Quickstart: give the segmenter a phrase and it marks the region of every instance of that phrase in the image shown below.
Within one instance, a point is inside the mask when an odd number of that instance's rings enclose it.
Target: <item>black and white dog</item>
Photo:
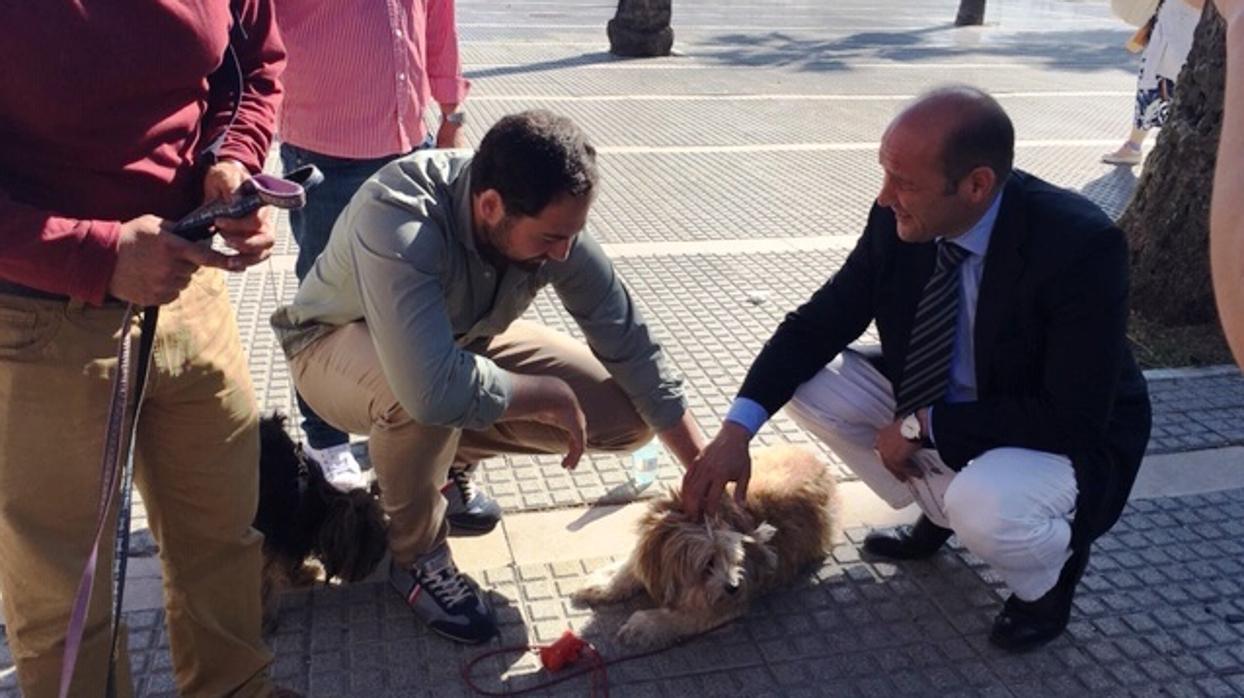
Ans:
[[[324,580],[358,581],[368,576],[382,560],[387,549],[385,518],[375,493],[360,489],[342,493],[329,484],[316,461],[306,457],[285,430],[286,417],[278,412],[261,419],[260,496],[254,527],[264,534],[263,604],[265,630],[275,629],[281,590],[313,584],[320,575],[306,563],[311,557],[323,566]]]

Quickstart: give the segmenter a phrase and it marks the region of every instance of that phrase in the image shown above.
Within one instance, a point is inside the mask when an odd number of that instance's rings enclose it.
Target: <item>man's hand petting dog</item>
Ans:
[[[901,482],[905,482],[910,478],[923,478],[923,472],[911,459],[921,448],[921,443],[911,441],[903,437],[900,430],[901,421],[896,421],[878,431],[875,448],[883,464],[890,473]]]
[[[247,216],[235,219],[219,218],[214,221],[214,225],[224,242],[237,253],[229,258],[229,270],[239,271],[267,259],[276,241],[270,206],[264,206]],[[221,160],[210,168],[204,176],[204,203],[220,200],[230,200],[251,175],[244,166],[234,160]]]
[[[741,505],[746,501],[748,485],[751,473],[751,458],[748,446],[751,436],[744,427],[733,422],[725,421],[712,441],[707,445],[685,474],[682,485],[682,500],[684,511],[694,520],[702,513],[712,515],[716,513],[727,484],[735,481],[734,499]]]
[[[547,424],[566,432],[568,440],[568,452],[562,462],[564,468],[571,470],[575,468],[584,452],[586,444],[586,418],[573,391],[567,383],[558,377],[510,373],[511,385],[511,400],[502,416],[502,421],[522,419]]]
[[[747,501],[737,503],[718,496],[717,514],[697,522],[675,490],[651,501],[638,522],[636,545],[626,559],[593,572],[586,585],[571,595],[576,606],[621,602],[643,592],[658,606],[634,612],[616,634],[621,643],[636,650],[664,647],[678,640],[711,630],[745,614],[754,599],[803,577],[831,549],[836,527],[836,485],[825,463],[808,451],[791,446],[764,448],[749,456],[746,436],[720,436],[704,452],[708,462],[727,445],[743,457],[748,471],[740,483],[750,484]]]

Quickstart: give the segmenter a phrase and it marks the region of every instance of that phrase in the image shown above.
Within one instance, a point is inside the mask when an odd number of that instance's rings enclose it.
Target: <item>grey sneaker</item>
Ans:
[[[390,580],[395,589],[401,594],[416,616],[425,622],[435,632],[454,641],[470,644],[484,643],[498,633],[495,613],[476,584],[460,573],[456,567],[447,544],[441,543],[437,548],[418,557],[408,569],[391,563]]]
[[[441,491],[447,500],[446,518],[450,525],[450,535],[478,535],[488,533],[494,529],[501,519],[501,509],[498,503],[472,481],[469,466],[455,466],[449,470],[449,479]]]

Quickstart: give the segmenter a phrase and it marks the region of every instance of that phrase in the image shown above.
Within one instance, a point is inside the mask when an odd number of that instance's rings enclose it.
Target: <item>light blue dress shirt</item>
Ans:
[[[999,211],[1002,197],[1000,192],[983,216],[965,233],[951,241],[970,252],[959,268],[961,293],[956,332],[952,353],[949,384],[946,398],[948,402],[967,402],[976,400],[974,337],[976,309],[988,246]],[[753,436],[771,416],[760,404],[748,398],[738,397],[733,402],[724,420],[742,425]],[[929,416],[930,437],[934,433],[931,410]]]

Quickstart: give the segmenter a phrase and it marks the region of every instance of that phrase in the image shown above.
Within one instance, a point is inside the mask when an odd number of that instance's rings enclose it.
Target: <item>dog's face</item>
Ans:
[[[693,610],[703,610],[744,603],[752,596],[750,588],[757,573],[776,562],[776,555],[769,543],[777,529],[765,523],[752,527],[743,512],[726,510],[722,515],[706,521],[693,522],[678,509],[657,505],[641,523],[641,539],[636,551],[636,573],[654,600],[666,607]]]

